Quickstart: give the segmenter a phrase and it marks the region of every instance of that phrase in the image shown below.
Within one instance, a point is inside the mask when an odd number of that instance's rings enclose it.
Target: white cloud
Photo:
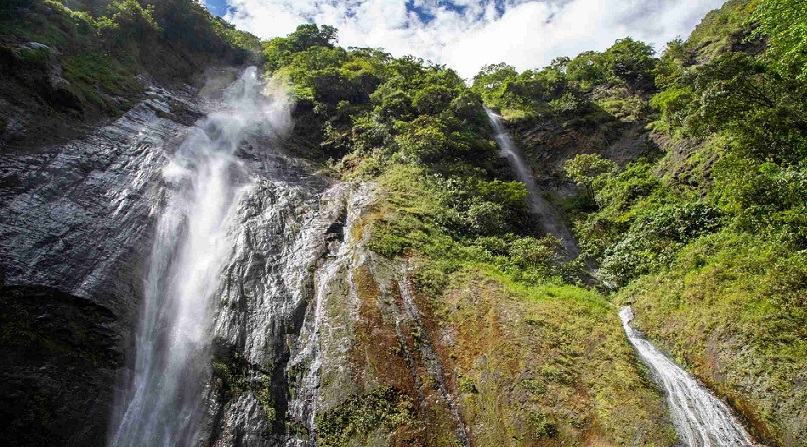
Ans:
[[[228,0],[230,11],[225,18],[240,28],[264,38],[287,35],[299,24],[309,22],[334,25],[339,28],[340,45],[380,47],[396,56],[410,54],[455,68],[464,77],[472,77],[484,64],[506,62],[521,70],[546,66],[554,57],[575,55],[586,50],[602,51],[610,46],[616,39],[629,36],[651,43],[660,51],[666,42],[678,36],[686,37],[708,11],[720,6],[724,0],[501,0],[498,9],[493,0],[456,0],[452,2],[433,0]],[[420,15],[413,10],[412,5],[420,11]]]

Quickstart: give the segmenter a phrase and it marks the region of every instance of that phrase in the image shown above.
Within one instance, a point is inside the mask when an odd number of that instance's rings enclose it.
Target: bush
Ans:
[[[755,36],[766,36],[768,49],[766,53],[766,57],[782,75],[794,78],[803,82],[807,81],[807,4],[800,0],[765,0],[756,8],[752,20],[760,24]]]
[[[317,437],[318,445],[325,447],[339,447],[358,443],[362,445],[368,434],[380,429],[392,430],[400,426],[408,424],[413,419],[412,412],[412,404],[407,396],[399,393],[390,387],[376,389],[365,394],[351,397],[334,408],[319,415],[317,419]]]

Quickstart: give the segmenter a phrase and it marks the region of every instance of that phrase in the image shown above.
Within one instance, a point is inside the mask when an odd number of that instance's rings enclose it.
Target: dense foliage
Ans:
[[[125,110],[130,101],[141,94],[144,86],[137,77],[145,74],[172,82],[187,80],[210,64],[230,65],[258,61],[259,41],[255,36],[237,30],[222,19],[214,17],[199,3],[193,0],[143,1],[131,0],[72,0],[61,2],[53,0],[35,1],[19,0],[0,4],[0,57],[5,68],[0,73],[17,82],[29,93],[38,91],[30,87],[40,85],[45,102],[58,112],[68,110],[80,115],[100,110],[106,113]],[[22,103],[26,91],[9,92]],[[30,42],[45,45],[33,49],[26,46]],[[53,80],[63,76],[64,82],[58,84]],[[5,82],[6,90],[13,83]]]
[[[503,109],[505,116],[516,117],[555,116],[580,117],[595,115],[598,110],[636,115],[643,106],[636,98],[655,90],[654,79],[657,60],[652,57],[655,52],[651,46],[628,37],[620,40],[603,53],[590,51],[582,53],[575,58],[556,58],[549,66],[539,70],[529,70],[519,73],[513,67],[503,63],[485,66],[473,79],[472,90],[481,96],[487,105]]]

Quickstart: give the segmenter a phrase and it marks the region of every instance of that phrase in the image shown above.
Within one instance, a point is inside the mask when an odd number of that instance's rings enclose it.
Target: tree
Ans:
[[[319,26],[315,24],[306,24],[298,26],[294,32],[285,37],[278,37],[265,42],[263,51],[267,61],[267,67],[271,70],[276,70],[282,66],[289,65],[290,61],[294,54],[303,52],[311,48],[318,47],[333,48],[337,40],[338,31],[335,27],[327,25]]]
[[[593,194],[593,184],[596,178],[602,175],[607,174],[615,173],[618,169],[616,164],[612,161],[604,158],[599,154],[579,154],[566,162],[563,169],[567,176],[577,184],[584,187],[589,194]]]
[[[315,24],[305,24],[297,26],[296,30],[287,37],[288,44],[291,50],[297,52],[303,51],[315,46],[333,47],[337,40],[338,31],[335,27],[328,25],[319,26]]]
[[[764,35],[768,37],[766,57],[783,76],[789,76],[803,82],[807,80],[807,2],[800,0],[763,0],[754,13],[753,20],[760,23],[755,36],[760,37]]]
[[[566,74],[567,67],[571,60],[569,57],[558,57],[553,59],[550,64],[548,68],[550,68],[562,74]]]
[[[801,162],[807,154],[807,93],[803,84],[781,76],[763,61],[743,53],[728,53],[701,67],[684,77],[679,83],[692,85],[695,94],[689,107],[685,125],[692,134],[703,136],[722,131],[728,131],[744,153],[762,161],[772,160],[778,163],[793,164]]]
[[[162,34],[162,30],[153,17],[154,9],[152,5],[145,8],[135,0],[118,0],[110,3],[106,9],[106,16],[100,16],[96,22],[98,29],[98,33],[106,39],[111,49],[120,50],[125,48],[134,49],[141,45],[147,44],[154,45],[156,38]]]
[[[581,88],[586,90],[598,85],[606,83],[606,74],[602,64],[602,54],[592,51],[588,51],[579,54],[577,57],[567,63],[565,67],[566,74],[569,80],[575,82]]]
[[[655,73],[655,82],[658,87],[662,89],[673,84],[677,77],[681,75],[684,68],[692,64],[692,53],[687,49],[686,44],[679,36],[668,43],[661,57],[656,66]]]
[[[625,82],[629,86],[637,90],[650,90],[654,88],[654,71],[657,60],[652,56],[656,53],[651,45],[628,37],[619,40],[602,55],[602,65],[609,77]]]
[[[495,106],[501,106],[502,97],[507,87],[507,84],[518,76],[518,73],[514,67],[502,62],[503,63],[485,65],[473,79],[472,90],[481,96],[485,103]]]

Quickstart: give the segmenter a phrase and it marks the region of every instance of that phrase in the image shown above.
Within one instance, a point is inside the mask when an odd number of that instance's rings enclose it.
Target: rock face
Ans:
[[[25,149],[31,141],[46,142],[65,141],[70,138],[76,138],[85,131],[81,116],[84,110],[84,104],[75,88],[64,76],[59,52],[55,49],[38,42],[26,42],[11,46],[0,46],[0,132],[0,148]],[[117,104],[115,99],[109,104]]]
[[[2,288],[0,299],[3,310],[0,314],[0,348],[4,360],[0,370],[0,420],[3,427],[0,439],[3,445],[102,445],[104,441],[105,421],[108,417],[115,372],[122,361],[120,322],[109,309],[57,289],[41,286],[7,286]]]
[[[22,360],[2,363],[0,374],[8,392],[3,392],[4,422],[17,431],[2,431],[12,445],[29,440],[31,444],[96,445],[104,441],[117,369],[121,366],[135,322],[142,288],[143,266],[150,245],[151,209],[165,152],[171,150],[175,138],[187,127],[180,119],[167,117],[173,113],[190,117],[202,111],[192,91],[168,92],[155,88],[147,99],[115,121],[78,140],[62,145],[4,154],[0,162],[0,264],[3,306],[2,350]]]
[[[651,155],[659,153],[659,143],[654,135],[645,130],[642,123],[630,123],[610,122],[603,124],[579,123],[565,124],[548,119],[540,122],[523,122],[515,123],[513,131],[534,170],[537,183],[547,189],[551,189],[559,196],[564,198],[577,193],[563,172],[565,162],[579,154],[599,154],[623,167],[642,155]]]

